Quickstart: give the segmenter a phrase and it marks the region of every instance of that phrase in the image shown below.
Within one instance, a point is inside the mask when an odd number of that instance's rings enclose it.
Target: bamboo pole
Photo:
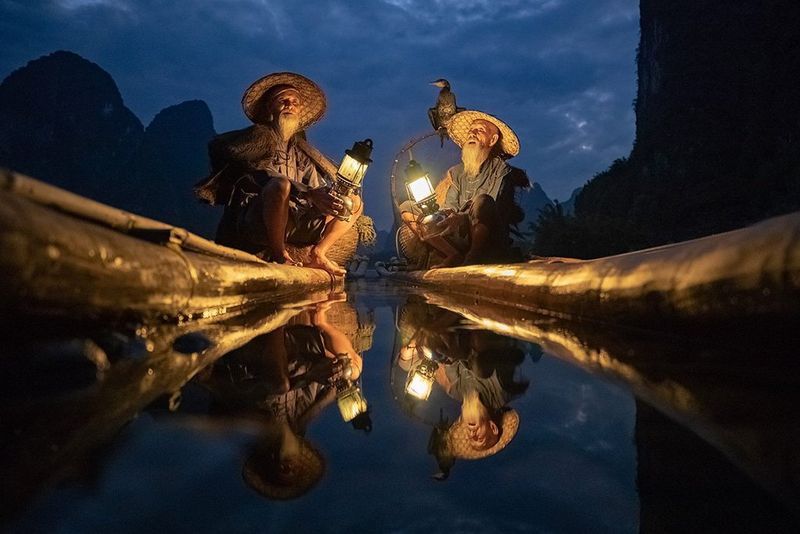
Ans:
[[[217,315],[255,301],[288,302],[309,292],[338,287],[342,283],[321,270],[280,265],[264,262],[252,255],[217,245],[180,229],[121,211],[14,173],[6,172],[0,194],[0,311],[10,314],[30,312],[40,314],[98,317],[134,316],[147,318],[180,319]]]
[[[553,258],[518,264],[494,265],[479,265],[411,272],[382,272],[391,278],[473,298],[561,316],[590,318],[603,321],[666,327],[675,324],[721,324],[759,318],[791,322],[800,319],[800,212],[766,220],[747,228],[670,245],[593,260]]]

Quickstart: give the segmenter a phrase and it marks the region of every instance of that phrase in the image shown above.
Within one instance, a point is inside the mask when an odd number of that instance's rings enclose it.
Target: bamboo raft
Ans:
[[[491,302],[565,318],[587,318],[605,322],[645,326],[720,326],[735,327],[755,321],[786,325],[799,324],[800,316],[800,212],[766,220],[746,228],[679,243],[593,260],[580,260],[565,258],[546,258],[518,264],[479,265],[418,271],[378,271],[384,276],[443,292],[469,297],[475,301]]]
[[[7,170],[0,169],[0,268],[2,280],[0,310],[6,314],[34,311],[43,314],[95,317],[124,316],[178,320],[219,315],[255,302],[289,302],[313,291],[338,287],[342,282],[319,270],[267,263],[250,254],[215,244],[180,228],[122,211]],[[790,324],[800,318],[800,212],[770,219],[744,229],[685,242],[594,260],[553,258],[518,264],[470,266],[414,272],[381,272],[390,278],[487,302],[501,303],[530,311],[572,318],[585,318],[624,324],[667,327],[680,324],[737,326],[755,320]]]
[[[0,169],[0,295],[0,312],[9,315],[26,312],[92,318],[130,316],[147,319],[183,320],[215,316],[258,302],[282,303],[298,299],[310,292],[335,289],[342,283],[321,270],[267,263],[253,255],[216,244],[180,228],[125,212],[8,170]]]

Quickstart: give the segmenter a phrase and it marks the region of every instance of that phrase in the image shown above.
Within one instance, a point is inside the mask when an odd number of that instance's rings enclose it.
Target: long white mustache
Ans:
[[[299,123],[299,116],[291,114],[281,114],[278,116],[277,127],[278,132],[284,140],[287,140],[298,131]]]
[[[473,177],[477,175],[483,162],[487,159],[490,151],[490,147],[485,147],[478,143],[473,144],[464,144],[462,148],[462,160],[468,177]]]

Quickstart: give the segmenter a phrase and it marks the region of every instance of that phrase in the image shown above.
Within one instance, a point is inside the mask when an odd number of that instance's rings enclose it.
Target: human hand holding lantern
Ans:
[[[373,143],[371,139],[354,142],[352,149],[346,150],[336,174],[335,180],[330,190],[331,194],[338,198],[343,207],[335,215],[338,219],[348,221],[353,212],[354,204],[350,195],[360,188],[368,167],[372,160],[370,159]]]
[[[344,207],[343,199],[332,190],[326,187],[319,187],[308,191],[307,195],[310,200],[323,214],[337,216],[343,215]]]

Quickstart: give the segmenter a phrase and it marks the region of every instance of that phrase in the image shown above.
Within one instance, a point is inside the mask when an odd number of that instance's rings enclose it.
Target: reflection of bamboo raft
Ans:
[[[640,330],[616,330],[585,322],[575,322],[530,313],[517,308],[477,303],[469,297],[429,293],[424,296],[428,302],[463,316],[481,328],[538,344],[549,354],[596,374],[625,384],[636,396],[687,427],[718,450],[753,479],[795,511],[800,511],[800,480],[785,475],[800,471],[800,428],[796,423],[797,362],[793,343],[747,336],[730,340],[731,334],[692,339]],[[789,324],[794,343],[797,337],[796,324]],[[715,344],[727,345],[734,348],[721,348]],[[783,348],[770,347],[771,342]]]
[[[0,463],[0,475],[4,483],[0,511],[5,517],[21,511],[23,506],[46,482],[63,477],[65,467],[91,457],[99,447],[109,442],[123,426],[161,395],[177,393],[193,375],[225,354],[282,325],[299,311],[290,309],[277,310],[259,306],[240,315],[234,314],[221,322],[197,321],[182,325],[164,325],[151,331],[148,337],[155,346],[145,359],[124,359],[113,365],[104,375],[103,380],[92,386],[59,399],[41,399],[34,396],[35,402],[7,403],[0,407],[0,419],[10,428],[17,428],[19,432],[4,437],[5,460]],[[198,353],[185,354],[177,351],[173,343],[182,336],[197,336],[209,341],[209,347]]]
[[[800,318],[800,212],[764,221],[748,228],[675,244],[594,260],[551,258],[522,264],[480,265],[415,272],[387,273],[391,277],[445,291],[528,309],[602,320],[665,327],[676,322],[685,324],[743,322],[753,319],[791,321]]]
[[[214,315],[254,301],[284,302],[300,298],[309,291],[328,289],[337,284],[325,271],[265,263],[253,255],[215,244],[179,228],[124,212],[15,173],[0,169],[0,280],[0,311],[7,313],[23,311],[69,314],[73,316],[112,316],[129,315],[173,318]]]

